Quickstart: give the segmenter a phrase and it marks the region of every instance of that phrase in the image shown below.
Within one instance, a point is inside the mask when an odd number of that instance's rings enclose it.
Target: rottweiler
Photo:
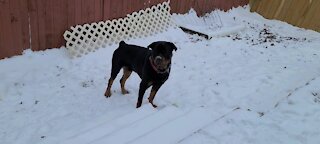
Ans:
[[[141,79],[136,107],[137,109],[141,106],[145,92],[151,85],[152,87],[150,95],[148,99],[152,106],[155,108],[158,107],[153,102],[155,96],[160,87],[161,87],[168,78],[170,73],[171,65],[172,52],[177,50],[177,47],[173,43],[164,41],[157,41],[150,44],[147,48],[131,44],[127,44],[123,41],[121,41],[118,48],[114,51],[112,59],[112,63],[111,74],[106,90],[105,95],[107,98],[111,96],[111,87],[117,75],[122,68],[123,70],[123,75],[120,80],[121,90],[122,94],[126,94],[130,93],[125,89],[125,83],[133,71],[137,73]]]

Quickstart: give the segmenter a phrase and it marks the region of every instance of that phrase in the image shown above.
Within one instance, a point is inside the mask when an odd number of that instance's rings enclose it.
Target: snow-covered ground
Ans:
[[[119,75],[114,84],[112,97],[107,100],[104,96],[107,80],[110,74],[112,52],[116,49],[118,45],[112,45],[80,58],[70,59],[65,48],[34,52],[28,50],[22,55],[0,61],[0,144],[66,144],[135,143],[139,144],[160,143],[181,143],[185,144],[206,143],[224,143],[285,144],[319,144],[320,137],[320,33],[298,28],[276,20],[267,20],[255,13],[250,13],[248,8],[237,8],[226,12],[218,12],[224,25],[245,25],[246,29],[236,34],[207,40],[199,36],[187,34],[180,30],[172,28],[165,32],[151,37],[126,41],[130,43],[145,46],[154,41],[163,40],[174,42],[178,48],[173,57],[173,62],[170,77],[156,95],[155,102],[160,108],[154,109],[147,101],[148,90],[141,108],[135,109],[140,78],[134,73],[127,82],[127,87],[131,93],[125,96],[120,93]]]

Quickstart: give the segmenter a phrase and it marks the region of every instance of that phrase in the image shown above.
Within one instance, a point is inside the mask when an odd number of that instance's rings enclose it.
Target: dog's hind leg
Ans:
[[[108,97],[110,97],[112,93],[111,92],[111,88],[114,80],[121,69],[121,66],[117,64],[113,63],[112,65],[111,76],[108,82],[107,88],[105,92],[105,96]]]
[[[128,79],[132,72],[132,70],[131,70],[127,67],[123,67],[123,75],[121,79],[120,80],[122,94],[128,94],[129,92],[129,91],[125,89],[125,84],[127,79]]]
[[[113,83],[114,79],[112,78],[110,78],[108,82],[108,85],[104,95],[107,97],[110,97],[111,95],[111,87]]]

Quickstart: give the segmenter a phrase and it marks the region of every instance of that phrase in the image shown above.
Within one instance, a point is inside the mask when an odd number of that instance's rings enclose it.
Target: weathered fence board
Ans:
[[[284,21],[296,26],[304,28],[312,29],[317,31],[320,32],[320,0],[250,0],[251,11],[253,11],[257,12],[263,16],[270,19],[276,19]]]
[[[25,49],[29,47],[30,43],[29,29],[28,14],[28,8],[27,1],[19,0],[0,0],[0,58],[2,58],[19,54]]]
[[[89,23],[116,18],[124,17],[128,14],[168,0],[0,0],[0,59],[14,55],[21,54],[23,50],[30,48],[33,50],[44,50],[50,48],[55,48],[60,47],[65,44],[63,37],[64,31],[75,25],[81,25],[85,23]],[[194,8],[200,16],[217,8],[225,10],[241,5],[245,5],[248,4],[248,0],[171,0],[172,13],[186,13],[190,8]]]

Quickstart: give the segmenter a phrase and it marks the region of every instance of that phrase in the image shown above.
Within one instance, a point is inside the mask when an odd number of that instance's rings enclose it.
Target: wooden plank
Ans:
[[[132,1],[131,5],[132,3],[132,11],[137,11],[138,9],[138,3],[136,1]]]
[[[4,7],[5,1],[1,1],[3,2],[0,2],[0,8],[1,6],[0,13],[0,29],[1,33],[0,34],[0,59],[2,59],[6,57],[5,52],[6,54],[5,49],[5,45],[4,47],[5,43],[4,39],[5,37],[4,32],[3,28],[4,30],[4,23],[3,25],[4,20],[2,19],[6,16],[2,13],[4,13],[4,9],[3,9],[5,6]]]
[[[116,10],[117,8],[117,14],[116,18],[120,18],[123,17],[124,14],[125,16],[123,8],[123,4],[124,0],[117,0],[117,5]]]
[[[201,16],[205,15],[206,13],[210,12],[209,1],[205,0],[203,1],[203,5],[201,6],[202,12],[200,15]]]
[[[159,2],[160,4],[160,0],[150,0],[148,3],[148,7],[151,7],[158,4]]]
[[[170,0],[171,13],[178,13],[179,0]]]
[[[13,47],[13,49],[20,49],[22,46],[21,42],[18,40],[22,39],[22,36],[18,33],[21,31],[21,27],[19,27],[20,23],[19,17],[20,19],[19,11],[18,11],[20,7],[19,4],[18,0],[10,0],[9,4],[10,10],[10,26],[12,30],[10,35],[11,39],[15,39],[13,41],[14,43],[12,45],[17,47]]]
[[[261,0],[250,0],[250,8],[251,6],[250,11],[253,12],[257,12],[259,7],[261,3]]]
[[[196,0],[194,4],[194,8],[197,12],[197,14],[198,16],[203,15],[204,12],[205,0]]]
[[[44,37],[45,37],[44,33],[45,29],[44,20],[45,15],[43,11],[44,11],[44,1],[38,0],[34,0],[35,5],[34,5],[37,12],[35,16],[34,14],[34,17],[31,17],[31,21],[35,21],[33,22],[36,23],[36,27],[32,27],[31,25],[32,31],[31,29],[32,41],[32,50],[41,50],[41,45],[44,41]],[[34,37],[34,34],[37,34],[37,37]]]
[[[217,0],[219,1],[214,1],[215,5],[216,8],[217,6],[217,9],[222,10],[223,10],[222,5],[223,1]]]
[[[314,29],[318,29],[317,25],[318,25],[320,17],[318,12],[319,12],[320,1],[316,0],[313,0],[311,4],[310,4],[311,6],[305,17],[305,19],[302,23],[302,26],[306,28]]]
[[[233,0],[227,0],[229,1],[224,1],[226,2],[225,7],[225,9],[223,10],[227,11],[233,7],[235,3],[235,1]]]
[[[128,0],[122,0],[122,6],[123,10],[122,11],[121,18],[123,18],[128,14],[130,13],[131,9],[130,5],[130,1]]]
[[[208,7],[208,12],[206,13],[210,13],[216,9],[216,6],[215,1],[208,1],[208,5],[207,3]]]
[[[291,0],[290,3],[286,3],[288,6],[287,11],[288,11],[285,16],[284,19],[280,19],[282,20],[292,24],[291,21],[290,21],[293,14],[294,13],[292,12],[297,10],[295,5],[296,3],[296,1],[295,0]]]
[[[244,6],[249,4],[249,0],[240,0],[240,5],[238,6]]]
[[[284,6],[286,1],[285,0],[281,0],[281,1],[278,7],[274,16],[272,16],[276,19],[280,19],[280,12],[282,11],[283,7]]]
[[[118,14],[117,13],[117,5],[118,5],[116,1],[111,1],[110,4],[110,19],[112,19],[116,18]]]
[[[209,1],[208,6],[209,4],[210,10],[210,12],[216,9],[217,8],[216,3],[216,1]]]
[[[230,9],[233,8],[240,6],[239,5],[240,0],[232,0],[232,2],[230,6]]]
[[[193,7],[195,0],[188,0],[186,4],[186,12],[189,12],[192,7]]]
[[[103,17],[102,18],[103,9],[103,5],[102,1],[104,0],[95,0],[94,5],[94,20],[97,22],[102,21]]]
[[[72,26],[76,25],[75,16],[75,0],[67,0],[67,11],[68,9],[67,14],[68,15],[67,19],[68,23],[67,21],[68,29]]]
[[[59,39],[58,38],[59,42],[58,45],[59,47],[64,46],[65,46],[66,42],[63,36],[64,32],[69,29],[68,20],[68,0],[67,1],[65,0],[61,0],[61,7],[62,9],[59,14],[60,15],[64,18],[61,20],[62,26],[61,24],[61,28],[58,32],[60,33],[58,33]]]
[[[134,5],[135,1],[129,0],[127,0],[128,6],[130,10],[129,9],[129,14],[133,13],[134,11]]]
[[[293,24],[293,25],[297,25],[299,20],[299,19],[303,19],[303,14],[306,9],[308,6],[309,2],[306,0],[291,0],[293,1],[290,8],[288,9],[292,12],[287,16],[287,22]]]
[[[312,29],[313,27],[313,18],[314,20],[317,14],[315,13],[317,8],[317,1],[312,1],[312,4],[311,2],[310,7],[307,13],[303,22],[302,21],[302,26],[306,28]]]
[[[92,3],[90,1],[86,0],[82,0],[82,4],[81,8],[82,6],[81,10],[82,8],[81,15],[82,23],[91,23],[93,21],[94,15],[93,8],[94,10],[94,5],[92,5]]]
[[[139,10],[143,10],[147,8],[148,6],[148,1],[150,0],[141,0],[141,3],[139,4],[143,4],[143,7]]]
[[[86,23],[90,24],[91,23],[96,22],[95,15],[95,10],[96,12],[95,7],[95,3],[94,1],[96,0],[86,0],[85,3],[86,1],[87,17],[86,15],[87,19]]]
[[[283,7],[282,7],[280,12],[279,13],[279,17],[278,15],[277,19],[282,20],[284,20],[289,13],[290,13],[289,10],[292,0],[284,0],[284,4]]]
[[[222,7],[224,11],[226,11],[230,9],[230,5],[232,5],[232,1],[230,0],[222,2]]]
[[[52,6],[51,4],[53,11],[52,15],[53,19],[52,17],[52,22],[53,28],[51,32],[52,36],[52,45],[49,45],[51,46],[47,48],[52,48],[61,47],[59,46],[58,45],[59,41],[59,37],[58,32],[59,34],[58,30],[59,31],[62,24],[61,23],[62,18],[63,20],[63,16],[61,17],[59,13],[60,13],[61,9],[60,10],[61,6],[61,1],[59,0],[54,0],[56,1],[52,1]]]
[[[38,0],[28,0],[28,8],[30,19],[31,42],[31,49],[34,50],[38,50],[39,48],[39,30],[38,9]]]
[[[185,2],[180,2],[179,9],[179,13],[183,13],[182,14],[186,12],[184,12]]]
[[[297,26],[301,26],[302,23],[305,19],[305,17],[307,13],[311,6],[311,3],[309,3],[309,0],[304,0],[299,3],[303,2],[302,3],[301,5],[303,5],[301,8],[301,10],[298,10],[301,12],[298,16],[297,20],[294,20],[294,22]]]
[[[87,5],[87,0],[80,0],[81,2],[81,23],[83,24],[87,23],[85,22],[89,20]]]
[[[268,17],[267,16],[267,10],[269,9],[270,5],[269,1],[263,0],[262,0],[260,5],[259,6],[257,10],[258,13],[267,18],[270,18]]]
[[[113,3],[115,3],[115,7],[112,8],[115,9],[115,14],[114,19],[116,19],[120,17],[121,17],[122,11],[122,0],[118,0]]]
[[[135,2],[136,1],[128,0],[128,4],[130,8],[130,13],[133,13],[135,10],[134,4]]]
[[[144,0],[144,2],[145,6],[144,9],[148,8],[151,4],[151,0]]]
[[[44,50],[51,47],[53,44],[53,24],[53,4],[54,0],[48,0],[42,1],[44,0],[38,0],[38,3],[40,3],[38,6],[40,11],[39,24],[39,33],[40,45],[38,50]]]
[[[20,6],[21,4],[19,11],[21,15],[21,22],[22,32],[21,30],[22,38],[22,48],[25,49],[30,48],[31,46],[30,41],[29,24],[28,6],[28,1],[25,0],[23,1],[20,0]]]
[[[30,48],[30,44],[29,29],[28,11],[27,6],[27,1],[23,1],[17,0],[19,1],[13,0],[17,2],[17,6],[12,6],[15,8],[15,12],[13,13],[15,16],[17,21],[14,23],[16,26],[15,30],[16,28],[17,33],[15,33],[16,39],[18,39],[17,46],[20,50],[27,49],[25,48]]]
[[[137,0],[139,1],[135,4],[136,8],[136,11],[139,11],[144,9],[145,7],[145,0]]]
[[[312,6],[315,7],[315,11],[314,12],[315,14],[311,22],[312,22],[312,29],[315,30],[319,30],[320,26],[319,22],[320,24],[320,14],[319,16],[320,11],[319,6],[320,8],[320,1],[319,0]]]
[[[267,7],[266,12],[265,14],[267,18],[274,18],[275,15],[281,3],[281,0],[269,0],[268,4],[269,2],[269,5]]]
[[[111,1],[109,0],[103,0],[103,20],[109,20],[111,17],[111,7],[110,9],[111,5]]]
[[[12,0],[4,0],[4,1],[0,3],[1,4],[0,15],[1,15],[0,20],[0,31],[1,29],[0,36],[0,46],[1,50],[0,55],[0,59],[14,55],[16,53],[13,46],[13,42],[12,35],[13,37],[11,24],[10,7],[10,3],[8,3]]]
[[[319,8],[320,6],[319,2],[317,6],[318,8],[315,13],[319,15],[316,15],[316,18],[313,20],[317,20],[315,23],[315,29],[313,29],[319,32],[320,32],[320,20],[319,22],[320,16],[319,17],[320,9]]]
[[[65,45],[65,41],[63,37],[63,35],[64,31],[68,29],[68,14],[67,16],[68,10],[68,5],[67,1],[63,0],[55,0],[53,6],[54,4],[53,24],[54,28],[52,34],[53,32],[53,44],[49,47],[52,47],[57,48],[55,47],[60,47],[63,45]]]
[[[251,10],[255,10],[260,13],[264,16],[268,18],[273,18],[288,22],[288,23],[302,27],[316,30],[320,29],[320,24],[319,18],[320,20],[320,15],[317,14],[320,13],[319,5],[320,7],[320,1],[316,0],[308,1],[310,0],[255,0],[250,0],[251,8]],[[259,6],[257,6],[258,4],[259,2]]]
[[[222,4],[223,10],[225,11],[229,10],[232,6],[230,5],[233,5],[233,2],[230,0],[226,1],[223,1]]]
[[[0,2],[0,32],[0,59],[11,56],[21,54],[23,50],[29,48],[30,46],[29,26],[28,23],[29,23],[28,18],[28,1],[12,0],[3,0],[1,1]]]
[[[81,24],[83,24],[82,17],[82,11],[81,13],[82,9],[82,0],[74,0],[74,2],[75,16],[74,14],[75,24],[83,25]]]
[[[184,13],[190,12],[189,11],[190,9],[192,4],[192,0],[185,0],[184,9]]]
[[[123,5],[123,10],[124,14],[123,12],[123,17],[132,12],[129,11],[131,11],[130,4],[129,6],[129,1],[127,0],[123,0],[122,7]]]
[[[223,10],[223,1],[217,0],[219,1],[215,1],[215,3],[218,8],[218,9]]]
[[[237,3],[236,7],[243,6],[249,4],[249,0],[238,0]]]

